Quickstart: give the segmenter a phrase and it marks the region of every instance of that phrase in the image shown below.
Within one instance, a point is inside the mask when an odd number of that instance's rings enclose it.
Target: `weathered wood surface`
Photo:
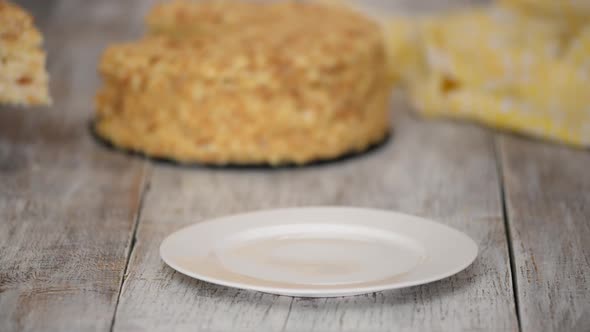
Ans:
[[[574,150],[514,137],[502,137],[499,144],[503,168],[507,213],[512,242],[519,309],[523,331],[590,331],[590,153],[586,150]]]
[[[513,297],[507,245],[502,214],[501,196],[494,155],[493,138],[482,129],[448,123],[425,123],[405,117],[399,122],[395,137],[385,148],[365,157],[336,165],[305,169],[269,172],[259,171],[227,171],[179,169],[167,166],[156,166],[153,170],[140,219],[136,244],[122,292],[115,323],[115,331],[166,330],[188,330],[213,331],[236,330],[267,331],[307,331],[470,330],[479,329],[518,330]],[[340,299],[294,299],[220,287],[190,279],[166,267],[159,257],[158,245],[166,235],[182,227],[211,217],[258,209],[303,205],[353,205],[397,210],[434,218],[467,232],[481,245],[481,252],[476,262],[469,269],[447,280],[420,287]]]
[[[363,158],[336,165],[296,170],[273,171],[217,171],[156,165],[105,150],[93,143],[86,130],[98,81],[95,71],[98,58],[106,44],[139,36],[142,17],[154,0],[58,1],[20,1],[36,15],[46,34],[55,107],[41,110],[0,108],[0,331],[41,330],[69,331],[73,330],[126,331],[158,330],[343,331],[395,331],[519,330],[519,320],[523,331],[590,331],[589,281],[590,153],[496,134],[474,126],[448,122],[425,122],[408,115],[405,106],[397,106],[396,134],[387,147]],[[157,251],[161,240],[171,232],[189,224],[217,216],[258,209],[305,205],[350,205],[392,209],[436,219],[469,233],[480,245],[480,256],[470,268],[451,278],[424,286],[341,299],[303,299],[275,296],[221,287],[186,278],[162,264]],[[438,8],[474,0],[421,1],[396,0],[394,5],[416,10]],[[503,214],[502,187],[507,215]]]
[[[96,56],[109,40],[129,36],[128,25],[123,15],[110,24],[95,15],[100,15],[101,3],[73,1],[27,1],[24,5],[32,9],[45,33],[50,55],[49,66],[52,79],[51,87],[56,104],[48,109],[28,109],[3,107],[0,111],[0,331],[57,331],[108,330],[111,326],[129,250],[142,190],[145,163],[108,152],[96,146],[88,136],[85,123],[92,111],[92,100],[98,81],[95,74]]]

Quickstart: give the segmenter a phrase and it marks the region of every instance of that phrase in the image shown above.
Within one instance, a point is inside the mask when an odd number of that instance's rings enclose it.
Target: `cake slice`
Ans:
[[[45,69],[45,52],[41,49],[42,37],[34,25],[33,18],[21,8],[6,1],[0,0],[0,103],[19,105],[49,105],[51,101],[48,90],[48,75]]]

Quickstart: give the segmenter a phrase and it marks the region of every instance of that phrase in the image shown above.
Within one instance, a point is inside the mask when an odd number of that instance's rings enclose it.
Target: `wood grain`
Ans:
[[[50,108],[29,109],[2,107],[0,114],[0,331],[57,331],[110,330],[129,250],[144,180],[144,162],[109,153],[93,144],[86,130],[86,123],[92,111],[92,98],[98,82],[95,72],[97,54],[111,36],[101,30],[111,31],[120,38],[130,34],[123,12],[109,22],[95,17],[110,5],[104,2],[58,1],[27,1],[22,4],[36,15],[44,33],[49,54],[49,68],[55,105]],[[110,6],[118,6],[116,1],[111,1]]]
[[[517,330],[517,325],[502,212],[501,197],[494,156],[493,139],[487,132],[475,127],[446,123],[426,123],[404,116],[398,123],[395,138],[387,147],[363,158],[336,165],[296,170],[270,171],[220,171],[200,169],[182,169],[166,166],[158,166],[154,168],[142,213],[135,247],[116,316],[115,331],[168,330],[239,331],[311,331],[470,330],[478,329]],[[398,210],[436,219],[465,231],[479,242],[481,253],[472,267],[452,278],[425,286],[341,299],[295,299],[221,287],[187,278],[168,268],[159,258],[158,245],[165,236],[181,227],[213,217],[258,209],[307,205],[349,205]]]
[[[395,136],[387,147],[363,158],[332,166],[278,171],[221,171],[153,165],[102,149],[91,141],[85,126],[92,112],[92,100],[99,82],[95,73],[98,56],[107,44],[140,36],[142,16],[154,1],[128,0],[124,1],[26,0],[18,1],[35,14],[47,37],[52,93],[57,104],[49,109],[25,109],[2,107],[0,115],[0,331],[142,330],[263,331],[399,331],[519,330],[514,301],[517,297],[522,331],[590,331],[590,229],[590,153],[503,135],[499,138],[479,127],[449,122],[425,122],[408,116],[404,104],[396,104]],[[419,287],[339,299],[307,299],[282,297],[215,286],[187,278],[166,267],[159,258],[158,245],[167,234],[189,224],[222,215],[259,209],[308,205],[349,205],[391,209],[433,218],[466,232],[480,244],[480,255],[472,267],[449,279]],[[471,0],[427,1],[371,0],[392,7],[421,11],[478,2]],[[502,178],[512,251],[517,293],[514,295],[503,216],[501,188]],[[133,248],[133,237],[144,188],[148,186]],[[499,163],[504,177],[499,176],[495,164]],[[126,266],[128,275],[120,292]],[[494,142],[501,158],[496,158]]]
[[[511,234],[522,331],[590,331],[590,153],[586,150],[576,150],[515,137],[506,136],[499,139],[503,169],[507,211]]]

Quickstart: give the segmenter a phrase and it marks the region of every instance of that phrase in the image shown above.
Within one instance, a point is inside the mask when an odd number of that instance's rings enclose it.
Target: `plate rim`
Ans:
[[[159,247],[159,254],[164,263],[174,270],[189,277],[212,284],[244,290],[251,290],[276,295],[298,297],[336,297],[351,296],[398,289],[427,284],[448,278],[466,269],[473,264],[479,254],[479,247],[476,241],[464,232],[440,222],[430,219],[393,210],[350,206],[325,206],[305,206],[255,210],[221,216],[194,223],[183,227],[167,235],[162,241]],[[247,284],[208,276],[185,268],[175,263],[165,252],[165,246],[177,234],[195,228],[229,219],[268,213],[310,212],[314,210],[330,210],[366,212],[374,212],[390,214],[400,217],[415,219],[430,224],[435,224],[442,227],[463,237],[472,248],[472,255],[461,264],[459,264],[453,269],[425,278],[361,287],[345,287],[326,290],[311,288],[299,288],[295,289]],[[277,221],[277,225],[282,224]]]

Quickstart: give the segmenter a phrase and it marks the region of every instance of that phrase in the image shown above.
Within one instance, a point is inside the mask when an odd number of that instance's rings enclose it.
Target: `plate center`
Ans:
[[[362,284],[389,279],[412,270],[421,262],[424,256],[424,251],[417,243],[403,236],[384,230],[353,226],[346,226],[314,224],[312,225],[291,225],[266,227],[249,230],[231,237],[216,248],[214,254],[222,266],[229,271],[261,280],[283,283],[314,286]]]

